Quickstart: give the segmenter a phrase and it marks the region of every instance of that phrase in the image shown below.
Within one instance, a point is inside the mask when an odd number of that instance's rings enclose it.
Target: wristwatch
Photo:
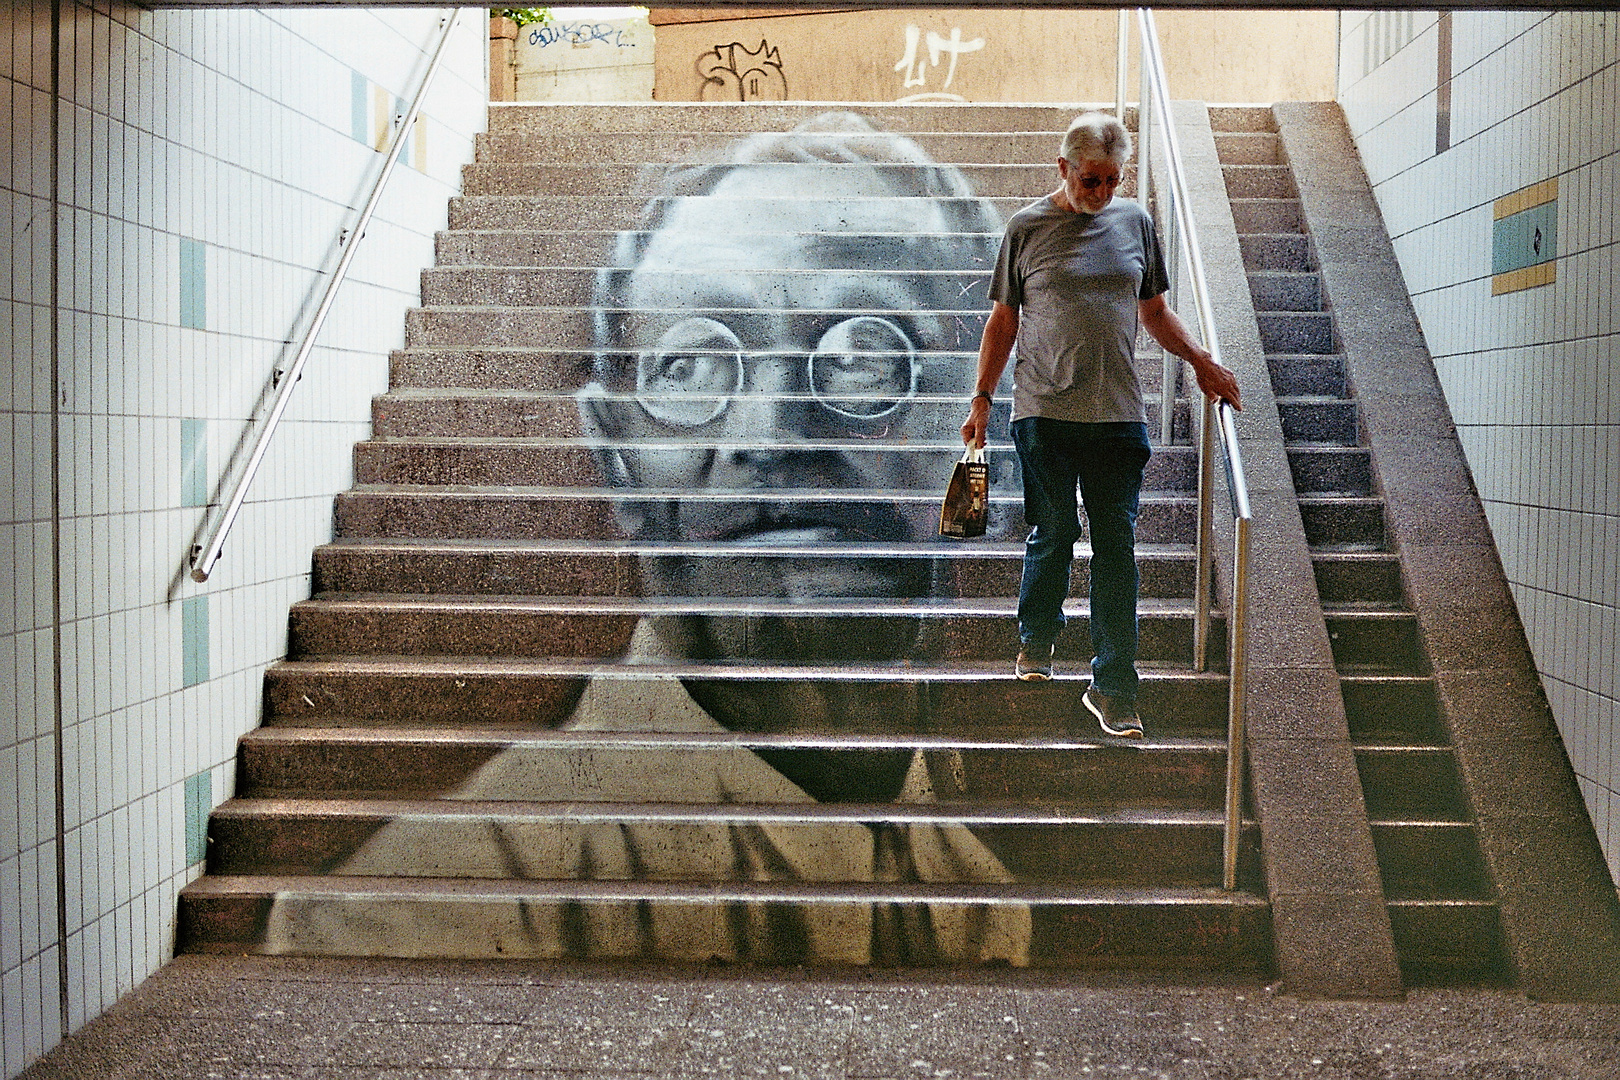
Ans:
[[[992,395],[989,391],[979,390],[974,395],[974,399],[982,398],[988,401],[993,401]]]

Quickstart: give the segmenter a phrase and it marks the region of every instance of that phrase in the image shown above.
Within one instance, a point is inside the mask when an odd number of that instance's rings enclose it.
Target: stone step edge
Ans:
[[[643,502],[664,500],[772,502],[834,500],[845,503],[867,500],[938,505],[942,491],[833,488],[823,489],[744,489],[696,491],[680,488],[546,487],[527,485],[418,484],[368,482],[355,484],[338,497],[373,496],[412,497],[439,499],[525,499],[575,502],[588,500]],[[1143,490],[1142,504],[1197,505],[1195,493],[1168,488],[1157,491]],[[1021,503],[1022,495],[991,488],[991,503]]]
[[[279,676],[502,677],[619,679],[631,680],[662,679],[749,681],[852,682],[891,682],[900,677],[909,682],[1002,684],[1019,681],[1011,671],[1011,660],[926,665],[904,660],[890,665],[791,665],[745,661],[728,663],[681,661],[627,663],[622,661],[496,658],[449,656],[318,654],[294,660],[280,660],[267,667],[267,677]],[[1143,684],[1211,683],[1226,686],[1225,672],[1196,672],[1187,667],[1162,666],[1139,660],[1138,666]],[[1060,670],[1052,683],[1089,682],[1089,673],[1078,663],[1073,677]]]
[[[1225,751],[1225,740],[1211,737],[1157,737],[1123,743],[1115,738],[1078,739],[1074,738],[970,739],[934,736],[785,734],[734,732],[666,732],[565,729],[544,729],[518,734],[479,728],[408,728],[362,729],[338,727],[261,727],[242,735],[238,745],[260,748],[312,745],[365,747],[381,743],[396,747],[481,746],[499,749],[557,750],[648,749],[765,749],[868,750],[900,749],[930,752],[1088,752],[1101,749],[1140,752]]]
[[[560,540],[553,542],[530,540],[415,538],[338,538],[316,547],[316,552],[471,557],[482,555],[505,555],[633,557],[678,557],[705,556],[791,558],[956,558],[969,557],[1002,560],[1022,560],[1025,544],[1021,541],[984,540],[966,544],[958,540],[931,540],[908,544],[879,541],[846,541],[818,544],[811,550],[802,545],[737,543],[717,541],[712,543]],[[1138,542],[1135,548],[1137,559],[1183,562],[1195,559],[1195,554],[1188,545]],[[1077,559],[1091,554],[1090,542],[1084,539],[1076,544]],[[1378,553],[1385,559],[1397,558],[1391,553]]]
[[[212,810],[212,822],[300,819],[433,819],[568,824],[664,824],[737,822],[764,825],[874,824],[961,826],[1065,826],[1101,829],[1139,827],[1206,830],[1222,826],[1222,811],[1181,809],[1031,809],[979,805],[972,809],[960,802],[919,804],[786,803],[782,804],[741,803],[705,804],[517,800],[397,799],[377,797],[345,799],[239,797]]]
[[[454,612],[472,610],[488,613],[581,615],[585,616],[666,615],[757,616],[790,618],[843,617],[1007,617],[1016,613],[1017,598],[941,597],[889,599],[860,597],[802,600],[767,597],[653,597],[414,594],[390,593],[323,593],[292,604],[292,613]],[[1146,618],[1192,618],[1191,599],[1141,598],[1138,602],[1139,616]],[[1064,613],[1071,618],[1089,614],[1089,601],[1072,597],[1064,602]]]
[[[707,884],[585,880],[540,880],[449,878],[205,875],[180,890],[180,901],[264,898],[313,900],[373,898],[387,903],[413,899],[476,902],[506,901],[723,903],[828,903],[1024,904],[1113,907],[1181,907],[1269,909],[1270,900],[1253,892],[1198,888],[993,884],[899,883],[731,882]]]

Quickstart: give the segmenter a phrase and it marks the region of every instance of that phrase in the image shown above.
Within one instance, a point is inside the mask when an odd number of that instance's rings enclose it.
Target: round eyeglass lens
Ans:
[[[889,414],[916,394],[919,373],[915,350],[906,332],[890,320],[873,316],[858,316],[836,324],[823,335],[809,361],[812,392],[824,406],[841,415],[857,419],[876,419]]]
[[[696,426],[717,418],[741,385],[741,342],[729,328],[713,319],[696,317],[679,321],[664,332],[655,348],[640,354],[637,373],[637,400],[649,415],[664,422],[684,426]]]

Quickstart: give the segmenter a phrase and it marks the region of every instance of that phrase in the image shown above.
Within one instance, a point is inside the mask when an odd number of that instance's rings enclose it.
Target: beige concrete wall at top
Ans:
[[[738,100],[896,101],[913,98],[983,102],[1110,101],[1115,97],[1116,15],[1113,11],[1068,10],[889,9],[691,21],[671,10],[666,20],[654,9],[657,38],[655,97],[665,101]],[[1337,13],[1328,11],[1225,11],[1159,11],[1157,18],[1173,97],[1223,102],[1331,99],[1335,93]],[[1128,98],[1139,95],[1134,61]]]

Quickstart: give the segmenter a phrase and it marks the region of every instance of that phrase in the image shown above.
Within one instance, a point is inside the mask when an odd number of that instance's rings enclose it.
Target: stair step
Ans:
[[[535,128],[475,135],[475,150],[479,163],[528,163],[535,162],[629,164],[684,162],[703,163],[724,160],[741,134],[735,130],[686,130],[663,126],[656,130],[634,132],[562,131]],[[987,148],[995,148],[994,162],[1036,164],[1051,168],[1067,121],[1052,130],[1010,131],[914,130],[903,136],[937,162],[948,164],[985,163]],[[818,133],[783,132],[772,136],[788,145],[811,142],[825,137]],[[875,139],[890,138],[880,133]]]
[[[498,439],[581,438],[585,433],[578,393],[529,391],[521,389],[445,389],[404,387],[373,399],[373,429],[376,440],[395,439],[466,437],[477,440]],[[965,414],[965,394],[920,394],[909,400],[908,409],[943,408]],[[1186,443],[1189,426],[1189,404],[1184,397],[1174,405],[1176,437]],[[990,431],[1006,431],[1012,403],[1005,399],[992,405]],[[1157,434],[1160,410],[1159,395],[1143,387],[1149,432]],[[803,396],[778,395],[774,401],[804,401]],[[1163,447],[1159,450],[1174,452],[1175,447]]]
[[[1287,165],[1275,164],[1223,164],[1222,170],[1228,195],[1232,198],[1298,198],[1298,193],[1291,170]]]
[[[1222,820],[1218,810],[1091,811],[950,805],[805,803],[769,806],[365,799],[235,799],[214,810],[209,823],[209,873],[236,875],[312,875],[414,878],[511,878],[519,880],[662,881],[690,886],[725,885],[739,873],[733,862],[678,857],[664,866],[582,868],[595,834],[632,829],[645,844],[665,851],[699,853],[730,849],[723,838],[735,832],[768,831],[775,842],[791,848],[845,844],[856,850],[870,844],[872,832],[967,829],[994,854],[1013,880],[1022,884],[1184,887],[1219,885],[1221,873]],[[829,859],[813,877],[792,877],[790,869],[755,868],[753,882],[788,881],[837,885],[859,883],[849,862]],[[622,786],[650,768],[644,763],[619,779]],[[369,840],[383,849],[373,856],[364,849]]]
[[[1365,447],[1353,446],[1288,446],[1286,452],[1295,489],[1300,494],[1336,494],[1366,497],[1374,494],[1370,452]],[[1297,414],[1289,418],[1287,408],[1279,400],[1279,409],[1285,417],[1285,429],[1290,422],[1301,424],[1304,419]]]
[[[1419,674],[1427,672],[1427,660],[1421,643],[1415,615],[1409,612],[1355,611],[1324,606],[1323,610],[1336,665],[1342,671],[1383,671]]]
[[[655,233],[632,230],[562,230],[555,223],[550,228],[464,230],[440,232],[436,236],[437,270],[464,267],[545,267],[593,269],[633,266],[635,254]],[[915,268],[919,245],[937,253],[956,251],[962,267],[983,266],[985,257],[993,258],[1000,242],[1000,232],[969,233],[863,233],[856,269],[871,271],[901,271]],[[802,243],[823,235],[796,229],[731,234],[740,249],[760,259],[762,269],[782,269],[784,242]]]
[[[1384,519],[1383,499],[1372,497],[1301,495],[1298,501],[1307,540],[1312,551],[1388,551]]]
[[[1260,271],[1248,274],[1252,302],[1257,312],[1280,311],[1294,311],[1317,312],[1323,309],[1320,275],[1312,273]]]
[[[1388,909],[1404,984],[1408,987],[1510,985],[1512,976],[1506,956],[1506,943],[1501,929],[1499,905],[1493,900],[1471,899],[1409,899],[1390,901]]]
[[[393,729],[267,727],[249,733],[240,740],[238,794],[241,798],[376,798],[500,801],[596,802],[622,800],[629,791],[641,802],[715,805],[715,792],[687,780],[692,776],[725,776],[754,755],[781,762],[796,755],[835,775],[854,775],[873,759],[924,757],[939,808],[961,805],[1030,811],[1042,807],[1215,811],[1223,804],[1225,741],[1213,736],[1159,736],[1125,743],[1093,730],[1086,736],[993,738],[928,735],[612,732],[591,730]],[[847,802],[858,792],[834,789],[825,805]],[[502,763],[498,775],[476,774],[498,756]],[[1155,715],[1154,731],[1168,727]]]
[[[684,509],[717,526],[779,521],[789,497],[774,498],[771,491],[733,495],[712,492],[571,488],[540,489],[372,486],[338,494],[335,509],[335,530],[338,537],[537,539],[619,538],[640,523],[644,533],[648,508]],[[797,523],[818,522],[846,537],[896,541],[932,539],[938,536],[939,495],[924,491],[895,493],[854,490],[800,492],[792,502]],[[1191,497],[1144,494],[1136,533],[1140,544],[1190,543],[1195,531],[1196,503]],[[1018,496],[998,494],[993,487],[986,539],[1022,540],[1027,533]],[[1381,545],[1381,506],[1375,508]],[[949,472],[939,471],[941,490]]]
[[[1325,606],[1362,605],[1380,605],[1391,608],[1405,607],[1405,598],[1400,560],[1396,554],[1384,552],[1317,552],[1312,554],[1312,565],[1320,599]]]
[[[1338,354],[1303,354],[1269,353],[1266,358],[1270,380],[1275,395],[1279,397],[1314,396],[1344,398],[1348,396],[1343,356]]]
[[[439,306],[406,312],[406,339],[408,347],[480,349],[522,343],[528,347],[589,350],[595,346],[596,319],[662,320],[672,324],[692,314],[686,309],[659,310],[647,308],[629,310],[599,306],[592,309],[530,305],[519,307],[495,306]],[[929,353],[939,350],[961,351],[979,339],[985,308],[965,306],[957,309],[935,308],[924,310],[801,307],[780,315],[783,337],[814,342],[829,321],[863,315],[930,329],[936,336],[915,343],[926,368]],[[712,313],[755,311],[750,306],[733,309],[707,309]]]
[[[870,184],[878,177],[899,192],[927,183],[933,191],[960,190],[961,178],[981,197],[1035,199],[1049,193],[1055,185],[1055,169],[1049,161],[1038,164],[999,164],[928,165],[875,162],[842,164],[819,162],[815,166],[833,190],[848,190],[849,181],[839,176],[842,171]],[[648,170],[640,165],[605,163],[580,164],[474,163],[462,167],[462,190],[468,197],[488,194],[507,196],[544,195],[557,196],[632,193],[650,194]],[[758,172],[764,179],[746,182],[756,190],[767,188],[781,163],[765,162],[726,165],[730,176]],[[1118,193],[1129,198],[1134,194],[1133,167],[1124,167]],[[1254,195],[1272,195],[1272,186],[1257,179]],[[1277,196],[1291,194],[1291,177],[1288,191],[1276,191]]]
[[[1240,105],[1211,105],[1208,110],[1211,128],[1217,135],[1240,132],[1258,132],[1275,133],[1277,129],[1276,119],[1270,106]]]
[[[832,661],[861,663],[1001,658],[1017,652],[1015,597],[944,601],[856,598],[845,601],[750,598],[650,599],[609,597],[349,597],[338,599],[317,598],[295,604],[290,614],[290,657],[356,654],[611,659],[623,654],[639,618],[701,618],[708,634],[747,642],[749,657],[756,662]],[[1144,600],[1140,605],[1140,656],[1147,660],[1191,662],[1192,618],[1185,602]],[[1070,625],[1058,645],[1058,658],[1070,662],[1092,657],[1085,602],[1070,600],[1064,607]]]
[[[963,263],[979,262],[983,268],[956,270],[891,270],[861,267],[826,266],[813,269],[781,269],[767,264],[780,263],[788,248],[778,243],[758,250],[761,266],[751,267],[749,299],[759,305],[799,306],[801,297],[851,288],[883,295],[913,295],[920,292],[947,296],[955,307],[987,309],[990,266],[983,265],[985,256],[993,257],[994,247],[979,243],[979,259],[963,259]],[[594,302],[600,272],[589,267],[436,267],[421,274],[421,302],[428,307],[590,307]],[[699,309],[713,286],[713,273],[704,268],[638,272],[637,280],[656,290],[661,304],[688,304]],[[841,262],[856,262],[861,256],[852,249]]]
[[[660,454],[696,471],[704,466],[688,464],[690,458],[728,457],[768,463],[754,468],[733,468],[733,480],[756,499],[793,500],[800,492],[806,502],[828,497],[841,477],[891,479],[907,487],[866,497],[921,497],[936,502],[962,449],[961,442],[916,441],[897,442],[845,437],[793,438],[777,432],[769,443],[716,438],[712,432],[697,430],[686,438],[673,426],[661,436],[622,440],[551,437],[534,438],[422,437],[384,437],[354,444],[355,483],[380,484],[528,487],[599,487],[603,481],[602,458],[624,457],[655,462]],[[1196,457],[1191,447],[1165,447],[1150,458],[1143,491],[1162,494],[1190,493],[1196,485]],[[991,443],[985,453],[996,478],[1015,468],[1014,450],[1005,443]],[[960,399],[951,398],[933,406],[939,420],[959,423],[965,411]],[[717,496],[730,490],[724,469],[715,469],[702,496]],[[759,488],[759,472],[785,481],[764,494]],[[863,497],[851,490],[849,499]]]
[[[1355,754],[1370,818],[1375,821],[1468,822],[1471,815],[1453,749],[1447,746],[1357,744]]]
[[[451,198],[447,228],[454,230],[572,229],[581,231],[636,230],[659,216],[660,205],[667,197],[603,193],[569,195],[467,194]],[[1019,196],[942,198],[898,197],[902,203],[913,201],[916,207],[890,206],[894,198],[872,199],[873,204],[882,204],[895,220],[909,222],[935,219],[965,224],[971,222],[992,226],[1002,224],[1032,199]],[[781,222],[802,213],[801,200],[787,196],[738,197],[730,202],[733,229],[740,233],[779,231]],[[843,201],[852,205],[859,200],[852,198]]]
[[[592,682],[623,683],[631,692],[652,695],[674,683],[722,692],[732,682],[770,701],[829,697],[838,685],[850,687],[874,736],[927,734],[951,738],[1067,738],[1076,721],[1086,736],[1095,732],[1079,699],[1088,684],[1088,663],[1060,663],[1051,682],[1023,682],[1013,678],[1011,653],[988,661],[867,665],[669,663],[439,657],[342,657],[276,663],[265,674],[266,723],[294,727],[417,728],[430,724],[449,727],[533,731],[561,725],[582,709],[581,696]],[[1225,733],[1228,685],[1224,676],[1144,663],[1138,703],[1150,736]],[[782,713],[779,722],[793,724],[795,736],[851,734],[831,716],[819,719]],[[623,727],[624,719],[586,715],[597,727]]]
[[[1399,821],[1374,821],[1370,827],[1381,870],[1386,897],[1391,900],[1493,900],[1495,896],[1471,822]]]
[[[1281,163],[1281,152],[1280,137],[1274,132],[1232,132],[1216,131],[1214,135],[1218,158],[1222,164],[1276,165]]]
[[[766,595],[787,580],[838,582],[859,580],[867,563],[897,568],[879,573],[890,578],[907,576],[930,584],[935,596],[1015,596],[1020,582],[1023,547],[1012,543],[962,545],[952,540],[916,545],[861,543],[807,547],[803,545],[586,543],[383,541],[349,540],[321,546],[314,553],[314,590],[318,593],[346,592],[612,596],[642,595],[642,566],[653,565],[666,581],[697,572],[694,562],[723,562],[724,573],[708,575],[719,596]],[[1191,596],[1193,581],[1192,552],[1153,544],[1136,549],[1143,596],[1151,597]],[[1071,578],[1071,595],[1087,595],[1090,556],[1089,545],[1077,545],[1077,562]]]
[[[1292,397],[1276,399],[1285,443],[1290,446],[1301,443],[1353,447],[1358,444],[1360,435],[1358,406],[1355,400]]]
[[[1340,685],[1352,738],[1360,744],[1445,745],[1447,741],[1432,677],[1408,675],[1341,675]]]
[[[1257,319],[1262,347],[1266,353],[1303,353],[1334,354],[1339,352],[1333,318],[1330,314],[1318,312],[1257,312]]]
[[[530,133],[542,138],[556,131],[645,133],[649,131],[726,132],[741,135],[784,132],[801,123],[838,111],[838,107],[816,102],[682,103],[568,103],[560,104],[538,103],[497,103],[490,108],[488,130],[491,135]],[[1072,104],[912,103],[861,103],[847,108],[883,131],[905,133],[954,132],[963,131],[989,133],[1049,132],[1061,137],[1079,108]],[[1135,131],[1135,109],[1126,109],[1126,126]]]
[[[1300,231],[1262,234],[1239,234],[1239,241],[1246,272],[1314,272],[1318,269],[1308,235]]]
[[[1259,896],[1208,889],[928,884],[823,885],[814,883],[729,883],[699,886],[642,882],[541,882],[537,881],[310,877],[204,877],[181,891],[181,939],[189,952],[268,952],[263,928],[273,915],[291,940],[273,943],[276,951],[310,955],[379,955],[440,958],[623,959],[704,962],[720,957],[765,963],[868,962],[885,957],[885,941],[872,942],[867,928],[892,913],[901,920],[928,919],[931,911],[974,913],[1017,905],[1028,909],[1032,928],[1028,959],[1035,966],[1200,968],[1249,973],[1270,971],[1270,904]],[[741,949],[734,935],[738,919],[774,917],[800,925],[800,937],[762,936]],[[969,957],[908,954],[890,961],[963,963]]]
[[[1303,234],[1307,230],[1300,201],[1296,198],[1266,198],[1262,199],[1230,199],[1235,227],[1241,241],[1244,236],[1255,234]]]

